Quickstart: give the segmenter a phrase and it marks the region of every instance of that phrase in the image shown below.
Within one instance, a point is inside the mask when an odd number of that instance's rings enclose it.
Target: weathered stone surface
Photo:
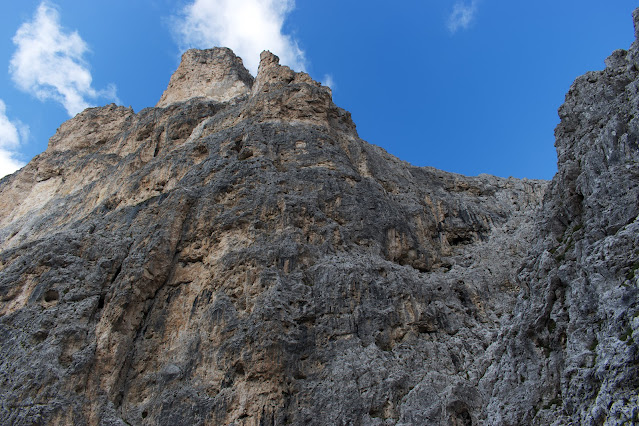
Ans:
[[[45,152],[0,184],[0,221],[0,420],[10,424],[402,424],[510,424],[615,421],[637,415],[636,328],[637,211],[636,44],[628,53],[614,53],[606,70],[577,80],[561,110],[562,122],[556,131],[560,170],[553,182],[464,176],[408,165],[360,139],[348,113],[332,104],[331,90],[279,64],[277,56],[264,52],[255,82],[229,49],[187,52],[157,107],[137,112],[114,106],[90,109],[63,124]]]
[[[247,94],[251,89],[253,78],[248,71],[244,68],[242,60],[238,57],[228,48],[215,48],[206,50],[191,49],[184,53],[179,67],[172,76],[167,89],[162,96],[156,107],[165,107],[173,103],[179,102],[198,97],[219,102],[224,102],[241,95]]]
[[[480,383],[492,397],[485,411],[488,424],[635,424],[639,422],[639,354],[636,342],[639,323],[639,294],[638,290],[639,246],[639,42],[635,41],[629,51],[617,50],[606,61],[606,70],[588,73],[574,81],[559,112],[562,121],[555,130],[559,169],[546,194],[541,216],[538,220],[539,237],[518,278],[523,287],[515,311],[514,319],[505,324],[503,339],[489,356],[496,358]],[[634,14],[636,34],[639,29],[639,8]]]

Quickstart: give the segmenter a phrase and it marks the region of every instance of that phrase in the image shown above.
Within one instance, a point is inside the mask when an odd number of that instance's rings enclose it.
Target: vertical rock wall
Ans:
[[[639,355],[636,341],[639,324],[639,217],[639,42],[635,41],[628,51],[616,50],[606,61],[606,70],[584,74],[573,83],[559,112],[561,122],[555,131],[559,170],[549,187],[537,226],[540,237],[518,278],[524,289],[519,299],[514,320],[508,324],[498,358],[482,381],[492,399],[485,412],[489,424],[633,424],[639,422]],[[639,29],[639,9],[634,14],[636,33]]]
[[[557,131],[559,171],[551,183],[486,176],[468,177],[410,165],[359,139],[349,113],[333,105],[330,89],[280,64],[276,56],[264,51],[255,81],[229,49],[188,51],[157,106],[137,112],[114,105],[87,110],[62,125],[44,152],[17,173],[0,180],[0,228],[0,419],[6,424],[363,424],[614,424],[637,421],[637,347],[638,191],[637,42],[627,51],[617,51],[607,60],[606,70],[579,78],[568,93]]]

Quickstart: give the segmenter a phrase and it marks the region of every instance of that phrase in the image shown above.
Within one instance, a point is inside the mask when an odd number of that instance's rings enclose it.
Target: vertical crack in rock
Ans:
[[[122,384],[118,387],[122,389],[114,404],[115,408],[122,414],[121,406],[127,398],[130,387],[130,383],[135,382],[131,376],[131,366],[133,362],[138,357],[139,341],[144,338],[144,331],[149,325],[149,318],[157,303],[162,303],[157,300],[158,293],[170,285],[175,285],[174,280],[179,258],[179,252],[183,243],[190,221],[192,218],[195,201],[195,197],[184,190],[186,201],[182,200],[179,203],[179,208],[186,212],[181,215],[179,238],[172,249],[171,262],[162,284],[156,288],[151,296],[145,300],[145,304],[143,315],[135,332],[135,336],[132,340],[130,349],[125,361],[125,366],[121,374]]]

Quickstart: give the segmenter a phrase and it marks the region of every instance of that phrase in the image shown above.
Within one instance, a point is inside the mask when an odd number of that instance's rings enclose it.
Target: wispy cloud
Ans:
[[[228,47],[243,59],[245,65],[255,76],[259,63],[259,55],[264,50],[269,50],[279,56],[282,63],[298,71],[305,70],[304,53],[290,35],[283,34],[282,29],[285,18],[294,7],[294,0],[195,0],[184,8],[180,17],[175,20],[175,31],[182,48],[192,47],[203,48],[210,48],[215,46]]]
[[[332,90],[336,89],[335,88],[335,84],[333,76],[330,74],[325,74],[323,80],[322,78],[321,84],[328,87]]]
[[[32,21],[23,23],[12,39],[17,48],[11,60],[9,69],[13,80],[21,90],[32,94],[42,101],[52,99],[63,105],[69,115],[72,116],[91,105],[90,99],[105,98],[116,101],[115,86],[111,85],[107,89],[99,91],[92,87],[92,76],[84,56],[88,50],[88,46],[77,32],[65,32],[60,23],[59,12],[52,3],[44,1],[38,7]]]
[[[468,28],[475,18],[477,11],[477,0],[473,0],[469,3],[465,2],[459,2],[455,3],[452,13],[449,17],[447,25],[450,32],[454,34],[460,29],[464,30]]]
[[[6,114],[6,105],[0,98],[0,178],[15,171],[24,166],[25,163],[16,158],[18,154],[16,150],[22,142],[27,138],[29,128],[18,121],[10,121]]]

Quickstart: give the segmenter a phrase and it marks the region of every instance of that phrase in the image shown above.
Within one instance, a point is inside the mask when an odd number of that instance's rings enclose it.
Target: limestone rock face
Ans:
[[[184,53],[179,67],[172,76],[167,89],[162,96],[156,107],[165,107],[173,103],[185,101],[195,97],[199,97],[220,102],[224,102],[247,93],[252,89],[253,78],[243,65],[243,61],[227,48],[214,48],[206,50],[191,49]]]
[[[228,48],[187,52],[157,107],[135,112],[115,105],[87,110],[62,125],[45,151],[17,173],[0,180],[0,233],[0,420],[6,424],[225,424],[248,425],[279,424],[444,425],[614,422],[637,415],[636,327],[637,211],[636,47],[613,55],[606,70],[578,80],[567,97],[557,135],[560,168],[552,183],[490,176],[467,177],[408,164],[361,140],[348,113],[333,104],[330,89],[280,64],[276,56],[264,51],[255,81]]]
[[[485,412],[488,424],[637,424],[639,420],[639,354],[637,345],[639,322],[639,59],[639,42],[635,41],[629,50],[616,50],[606,61],[605,71],[587,73],[573,83],[559,112],[562,121],[555,130],[559,169],[547,191],[542,212],[537,223],[539,238],[525,262],[518,279],[523,286],[512,320],[506,325],[502,341],[491,355],[496,357],[481,383],[492,397]],[[639,9],[634,12],[635,32],[639,35]]]

